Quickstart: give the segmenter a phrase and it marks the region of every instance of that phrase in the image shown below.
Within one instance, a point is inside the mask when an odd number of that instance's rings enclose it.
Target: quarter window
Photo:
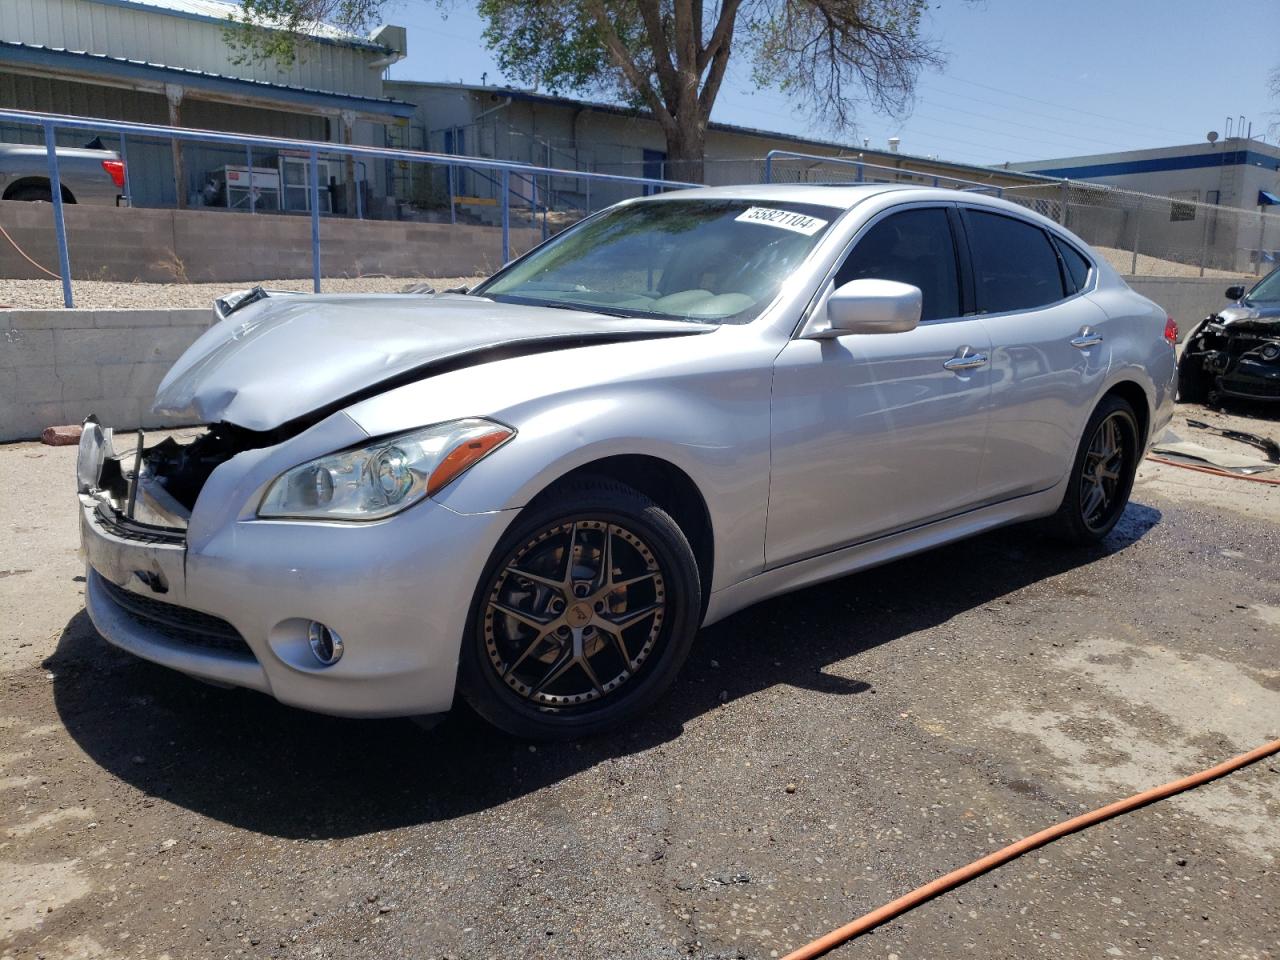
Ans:
[[[1057,257],[1046,233],[1037,226],[1015,218],[969,209],[964,215],[972,261],[979,312],[995,313],[1036,308],[1063,299],[1065,292]]]
[[[1055,238],[1055,243],[1068,272],[1069,284],[1072,288],[1071,293],[1078,292],[1085,287],[1091,267],[1090,262],[1072,246],[1064,241]]]
[[[961,314],[956,252],[947,211],[941,208],[922,208],[897,212],[876,223],[858,242],[838,271],[835,280],[837,287],[856,279],[886,279],[914,285],[922,291],[922,321],[957,317]]]

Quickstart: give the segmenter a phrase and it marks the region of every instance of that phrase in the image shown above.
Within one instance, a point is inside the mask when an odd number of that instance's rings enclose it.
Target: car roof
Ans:
[[[635,200],[630,202],[659,202],[682,199],[729,199],[778,203],[804,203],[848,210],[870,198],[887,194],[911,194],[900,198],[905,201],[963,202],[967,204],[986,207],[1036,222],[1057,232],[1073,236],[1059,224],[1029,208],[975,189],[963,190],[907,184],[872,183],[868,184],[755,184],[677,189]]]

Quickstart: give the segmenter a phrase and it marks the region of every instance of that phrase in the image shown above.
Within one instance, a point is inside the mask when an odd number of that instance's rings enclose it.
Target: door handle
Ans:
[[[1095,346],[1103,342],[1103,335],[1086,327],[1075,337],[1069,341],[1071,345],[1079,349],[1086,349],[1090,347]]]
[[[950,358],[943,363],[944,368],[950,371],[963,371],[981,367],[988,363],[988,356],[978,353],[967,353]]]

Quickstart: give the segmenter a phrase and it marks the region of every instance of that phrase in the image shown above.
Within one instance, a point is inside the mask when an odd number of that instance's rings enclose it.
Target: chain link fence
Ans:
[[[1249,278],[1269,271],[1280,259],[1280,216],[1241,209],[1075,181],[1007,187],[1001,195],[1058,222],[1085,240],[1121,273],[1128,276],[1184,278]]]
[[[769,165],[767,180],[777,183],[895,183],[955,188],[997,195],[1051,218],[1084,239],[1122,275],[1157,278],[1214,278],[1247,279],[1267,272],[1280,262],[1280,215],[1198,202],[1192,199],[1143,193],[1099,184],[1065,180],[1028,184],[994,171],[988,175],[976,169],[967,178],[928,166],[926,161],[911,157],[912,169],[887,167],[845,158],[812,158],[776,157]],[[707,164],[707,182],[756,182],[765,178],[764,161],[730,161]]]

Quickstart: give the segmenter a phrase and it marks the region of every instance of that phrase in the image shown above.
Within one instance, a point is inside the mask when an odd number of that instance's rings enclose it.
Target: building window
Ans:
[[[1183,190],[1181,191],[1172,191],[1170,195],[1172,200],[1170,211],[1170,222],[1185,221],[1193,221],[1196,217],[1196,208],[1194,204],[1199,201],[1199,190]]]

